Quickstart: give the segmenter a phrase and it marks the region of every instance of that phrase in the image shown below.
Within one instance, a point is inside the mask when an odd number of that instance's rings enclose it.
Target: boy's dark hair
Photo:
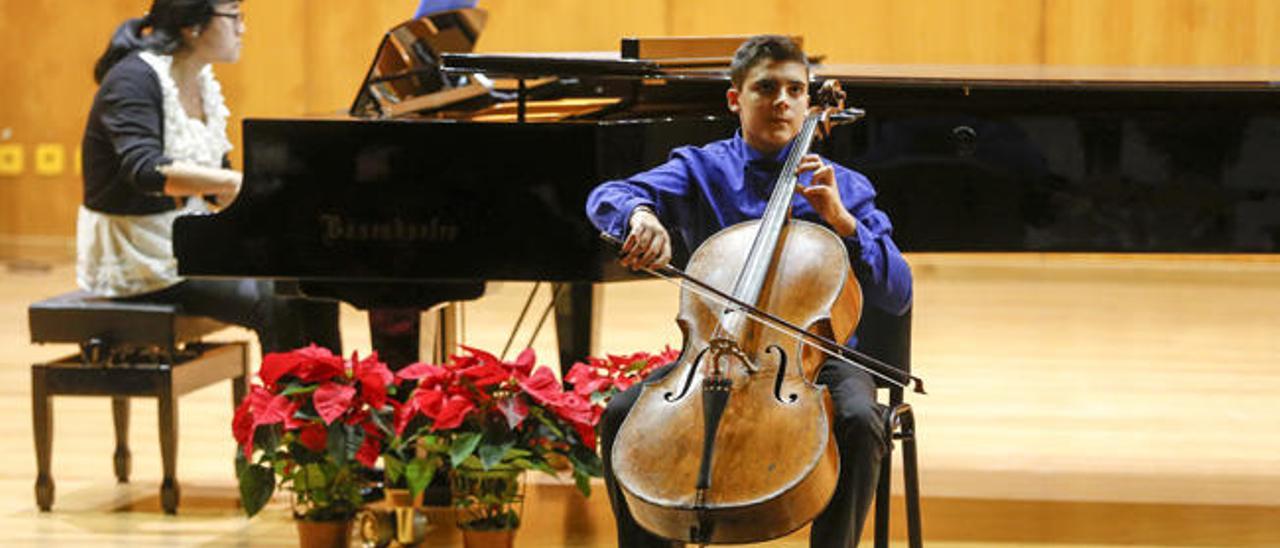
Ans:
[[[736,51],[730,65],[730,74],[731,82],[734,87],[741,87],[749,71],[758,64],[765,61],[794,61],[803,64],[808,72],[807,57],[798,45],[786,36],[776,35],[757,35],[746,40]]]

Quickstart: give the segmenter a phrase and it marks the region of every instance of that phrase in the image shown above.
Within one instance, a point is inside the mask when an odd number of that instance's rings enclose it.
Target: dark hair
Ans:
[[[730,76],[733,87],[738,87],[742,85],[749,71],[763,61],[792,61],[802,63],[808,72],[807,57],[799,46],[788,37],[779,35],[757,35],[746,40],[736,51],[730,65]]]
[[[181,29],[193,26],[204,27],[213,16],[215,5],[240,2],[242,0],[153,0],[150,10],[144,17],[130,19],[121,24],[114,33],[105,51],[95,64],[94,71],[95,82],[100,83],[110,69],[117,63],[135,51],[145,49],[163,54],[170,54],[178,50],[183,44]],[[143,29],[151,29],[144,36]]]

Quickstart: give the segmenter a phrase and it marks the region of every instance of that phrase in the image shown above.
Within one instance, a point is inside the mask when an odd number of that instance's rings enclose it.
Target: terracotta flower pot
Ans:
[[[516,529],[482,531],[462,529],[464,544],[465,548],[513,548]]]
[[[349,541],[351,525],[351,520],[333,521],[311,521],[299,519],[295,521],[299,537],[299,547],[304,548],[345,548],[349,546]]]

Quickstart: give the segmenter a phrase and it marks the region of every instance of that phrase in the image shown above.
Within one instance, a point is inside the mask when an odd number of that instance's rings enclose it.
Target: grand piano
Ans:
[[[480,10],[461,10],[405,23],[387,33],[348,115],[297,119],[247,119],[244,123],[244,185],[239,199],[219,214],[178,219],[174,243],[181,275],[198,277],[263,277],[297,281],[307,294],[338,298],[368,309],[420,309],[481,296],[488,280],[533,280],[557,283],[556,315],[563,364],[592,352],[598,283],[631,279],[585,218],[584,201],[593,185],[659,164],[672,147],[728,137],[737,126],[724,104],[727,58],[738,40],[623,39],[618,52],[573,54],[470,54],[485,17]],[[1076,252],[1275,253],[1280,242],[1280,71],[1240,69],[1164,70],[1092,70],[1044,67],[864,66],[817,63],[814,80],[840,79],[852,105],[867,110],[865,121],[840,128],[824,143],[823,155],[868,174],[879,190],[878,204],[894,219],[896,241],[905,252]]]

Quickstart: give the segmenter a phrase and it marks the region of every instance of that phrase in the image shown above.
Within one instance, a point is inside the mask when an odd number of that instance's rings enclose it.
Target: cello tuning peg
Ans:
[[[849,107],[834,113],[829,118],[834,122],[846,123],[855,121],[865,116],[865,112],[863,109]]]

